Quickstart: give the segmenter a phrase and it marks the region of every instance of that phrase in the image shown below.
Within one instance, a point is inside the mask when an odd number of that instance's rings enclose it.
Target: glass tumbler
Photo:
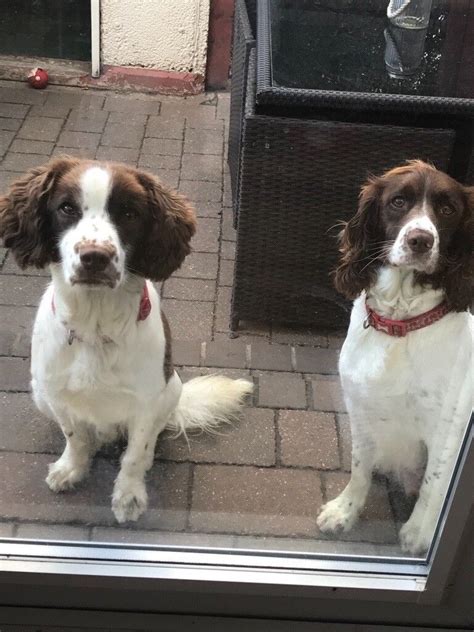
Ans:
[[[432,3],[432,0],[390,0],[387,10],[387,16],[392,24],[399,28],[412,29],[424,29],[428,27]]]

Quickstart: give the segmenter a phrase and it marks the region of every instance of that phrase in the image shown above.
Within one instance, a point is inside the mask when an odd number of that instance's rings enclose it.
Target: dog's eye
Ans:
[[[445,216],[447,216],[452,215],[455,211],[451,206],[445,205],[440,208],[440,213]]]
[[[69,202],[64,202],[59,206],[59,210],[65,215],[70,216],[76,216],[79,212],[76,206]]]
[[[130,209],[125,209],[123,214],[126,219],[130,221],[136,219],[137,215],[137,214],[134,210]]]
[[[395,196],[391,201],[391,205],[396,208],[399,209],[403,208],[405,205],[405,198],[401,196]]]

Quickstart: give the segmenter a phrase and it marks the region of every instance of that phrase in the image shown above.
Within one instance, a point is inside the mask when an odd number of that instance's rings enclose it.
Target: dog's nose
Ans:
[[[82,267],[86,270],[92,272],[103,272],[107,267],[111,261],[113,253],[99,246],[88,246],[81,249],[81,250],[79,255]]]
[[[423,254],[428,252],[432,249],[434,242],[434,236],[429,232],[425,230],[418,229],[414,229],[408,233],[407,238],[407,243],[410,249],[416,254]]]

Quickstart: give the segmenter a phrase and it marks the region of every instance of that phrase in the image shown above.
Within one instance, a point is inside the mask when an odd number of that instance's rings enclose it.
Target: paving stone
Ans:
[[[91,540],[97,542],[139,544],[147,544],[179,546],[190,547],[188,546],[230,548],[233,546],[234,536],[183,532],[157,531],[149,531],[133,529],[98,527],[92,529]],[[122,632],[139,632],[136,630],[125,630]],[[57,632],[70,632],[69,628],[68,630],[55,631]],[[39,632],[37,629],[30,632]],[[82,630],[79,632],[86,632]]]
[[[221,118],[228,122],[230,114],[230,93],[219,93],[218,96],[217,112],[216,113],[217,118],[221,119]]]
[[[59,454],[63,451],[65,443],[63,435],[57,423],[43,416],[37,409],[29,393],[0,393],[0,450],[15,452],[34,452]]]
[[[222,133],[216,133],[210,130],[202,129],[196,129],[188,128],[185,133],[184,152],[194,154],[212,154],[221,156],[223,152],[223,138]]]
[[[219,202],[205,202],[199,201],[195,203],[197,217],[207,217],[214,218],[218,219],[222,213]]]
[[[57,140],[59,134],[63,124],[62,120],[53,118],[45,117],[28,116],[24,122],[18,133],[18,137],[26,139],[48,141],[53,142]]]
[[[188,435],[189,446],[185,438],[181,437],[175,439],[166,434],[158,442],[158,458],[167,460],[233,464],[251,464],[261,466],[271,466],[275,464],[275,442],[274,415],[273,411],[258,409],[245,409],[241,420],[219,430],[214,434]]]
[[[40,277],[12,275],[1,274],[0,277],[0,304],[7,305],[20,305],[37,306],[47,285],[47,280]]]
[[[163,297],[166,298],[172,298],[181,300],[196,301],[213,301],[215,297],[215,281],[195,279],[176,278],[172,278],[165,282]]]
[[[0,267],[2,266],[7,256],[8,250],[5,248],[0,246]]]
[[[262,406],[276,408],[306,408],[306,384],[302,377],[289,373],[284,373],[258,372],[256,374],[259,379],[259,405]]]
[[[12,357],[0,357],[0,391],[28,391],[30,379],[29,362],[28,358]]]
[[[221,185],[215,182],[195,181],[186,180],[183,176],[180,185],[179,190],[195,202],[220,202],[222,195],[222,190]]]
[[[65,106],[71,108],[79,106],[82,98],[83,92],[81,91],[72,90],[64,89],[65,90],[53,91],[48,91],[46,100],[44,106],[54,108],[54,107]]]
[[[174,364],[179,366],[186,365],[200,365],[201,347],[201,341],[173,339],[172,342],[172,355]]]
[[[196,278],[203,279],[216,279],[217,277],[218,259],[216,254],[204,253],[193,253],[187,257],[179,270],[174,273],[174,277]]]
[[[51,455],[37,454],[22,454],[5,452],[0,454],[0,477],[3,483],[0,487],[0,506],[4,518],[26,520],[44,520],[61,524],[73,522],[81,524],[116,525],[110,506],[113,483],[119,468],[117,463],[101,458],[95,458],[89,477],[75,490],[59,494],[50,491],[44,480],[47,474],[48,465],[52,460]],[[181,530],[185,527],[187,496],[187,484],[189,477],[189,464],[163,464],[154,465],[148,476],[149,509],[134,525],[138,528],[160,528]]]
[[[146,128],[145,137],[161,138],[165,138],[182,140],[184,133],[184,126],[185,122],[184,117],[180,118],[171,115],[167,117],[162,115],[160,116],[150,116]]]
[[[229,330],[231,302],[231,288],[220,286],[218,289],[215,316],[215,325],[216,331],[223,331],[225,332]]]
[[[52,153],[54,147],[54,143],[50,142],[18,139],[14,140],[10,147],[10,151],[20,153],[38,154],[42,154],[48,156]]]
[[[376,543],[389,543],[397,541],[397,535],[394,521],[385,484],[377,481],[373,481],[366,504],[358,521],[350,532],[337,534],[337,539],[348,541],[366,541]],[[350,479],[350,475],[342,472],[328,472],[323,475],[326,500],[333,500],[345,487]]]
[[[249,370],[241,369],[214,367],[206,368],[208,367],[186,367],[179,370],[180,377],[183,383],[188,381],[198,376],[207,375],[213,375],[217,374],[234,379],[245,379],[250,382],[254,382]]]
[[[16,132],[21,126],[24,120],[20,119],[10,118],[1,118],[0,116],[0,130],[8,130]],[[0,106],[2,105],[1,103]]]
[[[4,155],[9,148],[15,135],[13,131],[3,130],[0,133],[0,157]]]
[[[336,350],[323,348],[295,346],[296,358],[296,370],[300,372],[307,373],[337,374],[338,370],[338,354]]]
[[[72,156],[85,159],[91,160],[95,160],[96,150],[96,146],[84,147],[64,147],[60,146],[55,148],[52,155],[55,156]]]
[[[250,351],[250,368],[255,369],[282,371],[292,371],[291,347],[287,345],[279,345],[271,344],[266,341],[256,342],[252,343]]]
[[[209,125],[214,128],[216,121],[216,109],[213,105],[208,105],[201,103],[207,98],[200,94],[197,99],[187,99],[169,97],[162,100],[161,113],[162,117],[170,118],[173,116],[180,118],[185,117],[189,126],[204,126]]]
[[[96,149],[101,138],[99,133],[79,132],[64,130],[61,134],[57,142],[57,146],[63,147],[85,149]],[[102,143],[105,144],[102,138]]]
[[[204,365],[210,367],[246,368],[247,364],[246,355],[246,345],[238,340],[229,340],[226,342],[221,341],[217,342],[206,342],[206,349]]]
[[[25,87],[9,88],[2,87],[0,91],[0,101],[5,103],[28,104],[42,104],[46,101],[46,96],[44,93],[36,91],[29,87],[23,86]]]
[[[206,155],[198,154],[183,154],[182,166],[181,171],[181,175],[184,180],[213,181],[220,183],[222,179],[222,160],[221,156]]]
[[[222,214],[222,239],[228,241],[236,241],[236,231],[233,226],[233,220],[232,209],[228,208],[225,208]]]
[[[326,380],[319,378],[315,378],[311,380],[312,390],[313,410],[325,411],[346,412],[345,404],[343,399],[342,390],[339,379]]]
[[[214,119],[210,108],[207,114],[203,109],[200,113],[188,112],[186,116],[186,122],[187,128],[192,128],[203,129],[222,134],[224,129],[224,121],[216,119]]]
[[[145,154],[150,154],[180,156],[182,152],[182,142],[179,140],[160,138],[145,138],[143,142],[142,151]]]
[[[31,340],[31,336],[28,334],[19,333],[15,334],[14,332],[0,329],[0,355],[24,358],[29,358],[30,354]]]
[[[18,171],[0,171],[0,192],[5,192],[12,182],[21,177],[25,173]]]
[[[222,241],[221,244],[221,251],[220,251],[222,259],[227,260],[235,260],[236,245],[235,242],[226,241]]]
[[[232,286],[233,284],[234,266],[234,262],[229,260],[220,260],[219,281],[219,285],[224,286]]]
[[[315,535],[317,531],[315,520],[321,502],[320,481],[318,472],[307,470],[277,469],[215,465],[198,465],[195,469],[192,503],[190,522],[192,530],[203,530],[207,532],[230,532],[240,534],[300,535]]]
[[[10,252],[2,269],[3,274],[16,274],[30,276],[39,276],[50,277],[49,268],[42,269],[34,268],[27,268],[23,270],[17,265],[11,252]],[[4,172],[0,173],[0,177],[4,174],[8,176],[11,176],[10,180],[14,180],[24,174],[23,173],[17,172]]]
[[[212,334],[213,306],[212,302],[198,302],[180,301],[173,299],[164,299],[162,302],[163,308],[166,314],[171,328],[172,336],[184,340],[193,339],[194,340],[199,339],[203,340],[210,339]]]
[[[108,115],[108,123],[115,123],[131,125],[136,126],[146,126],[148,119],[148,115],[143,113],[129,112],[112,111],[110,112],[106,112]]]
[[[139,149],[141,146],[144,134],[144,125],[126,125],[118,123],[107,123],[101,139],[101,144],[105,146],[125,147]]]
[[[279,411],[278,427],[280,439],[281,463],[286,466],[311,467],[318,469],[338,469],[340,465],[335,418],[333,414],[325,413],[317,413],[305,411]]]
[[[176,170],[176,175],[178,175],[181,162],[180,156],[166,155],[152,155],[140,153],[139,161],[138,164],[140,168],[151,169],[149,170],[164,172],[162,171]]]
[[[48,104],[47,102],[43,105],[33,105],[29,113],[33,116],[37,116],[54,118],[63,119],[67,118],[71,109],[70,105],[66,104],[54,103]]]
[[[307,345],[319,347],[328,347],[328,341],[326,336],[322,336],[310,328],[300,327],[288,327],[280,325],[272,325],[272,341],[276,342],[293,344],[298,345]]]
[[[124,162],[136,166],[137,160],[138,160],[139,150],[137,149],[118,147],[107,147],[99,146],[97,150],[96,157],[97,160],[111,161],[116,162]]]
[[[17,526],[16,539],[50,540],[53,541],[89,541],[89,528],[83,527],[64,525],[45,524],[33,523],[24,523]]]
[[[336,336],[330,335],[332,336],[328,336],[328,344],[329,348],[334,349],[340,350],[341,349],[344,342],[345,336]]]
[[[116,96],[115,95],[106,97],[103,107],[104,110],[123,112],[129,112],[134,115],[138,114],[155,115],[160,114],[160,101],[157,100],[156,97],[142,100],[135,95],[127,96]]]
[[[102,133],[106,124],[109,113],[105,111],[93,109],[78,109],[72,110],[65,126],[65,130],[77,132]]]
[[[342,468],[346,471],[351,471],[351,451],[352,449],[351,432],[349,416],[343,413],[339,413],[336,417],[337,419],[339,439],[339,444],[341,455]]]
[[[197,230],[192,240],[191,244],[194,252],[205,252],[218,253],[219,245],[218,241],[219,239],[220,225],[219,220],[210,218],[199,218],[197,224]]]
[[[38,166],[46,162],[47,157],[35,154],[15,153],[9,151],[5,156],[2,164],[2,168],[8,171],[14,171],[19,172],[23,175],[25,171]]]
[[[13,537],[14,529],[14,523],[12,522],[0,522],[0,537],[8,538]]]
[[[28,106],[24,105],[8,103],[0,103],[0,117],[3,117],[17,119],[21,119],[25,117],[28,111]]]

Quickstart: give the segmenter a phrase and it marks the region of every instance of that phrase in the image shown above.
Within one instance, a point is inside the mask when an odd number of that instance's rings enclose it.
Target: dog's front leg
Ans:
[[[323,506],[317,520],[317,524],[320,530],[325,533],[348,532],[353,526],[364,506],[371,484],[372,477],[374,449],[370,442],[364,441],[354,433],[352,452],[352,459],[351,478],[345,489],[335,499],[330,501]]]
[[[144,418],[135,420],[128,426],[128,444],[122,458],[121,468],[114,485],[112,504],[112,509],[118,522],[135,521],[145,510],[147,506],[147,495],[145,483],[145,475],[150,466],[150,460],[149,455],[154,453],[156,441],[160,430],[164,427],[165,422],[157,429],[157,419]]]
[[[56,419],[60,426],[66,438],[66,446],[62,455],[55,463],[50,464],[49,471],[46,481],[51,490],[57,492],[71,488],[88,474],[90,463],[95,451],[94,444],[92,440],[86,424],[79,422],[72,423],[65,415],[59,415],[55,413]]]

